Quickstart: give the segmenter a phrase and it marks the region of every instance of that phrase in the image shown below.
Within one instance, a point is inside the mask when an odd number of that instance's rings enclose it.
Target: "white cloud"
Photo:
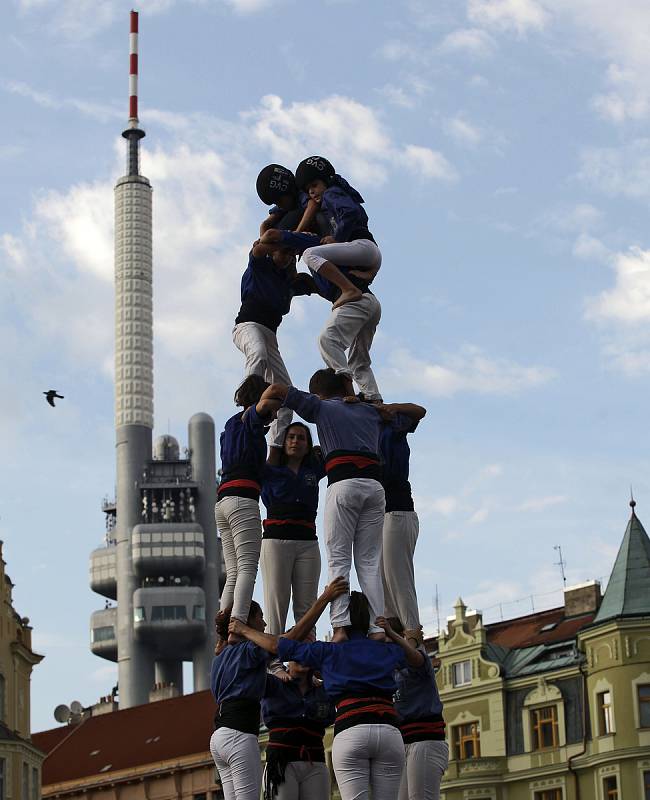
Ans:
[[[604,243],[597,238],[585,233],[581,233],[575,241],[572,250],[573,255],[582,260],[597,262],[608,262],[611,257],[611,253]]]
[[[440,44],[439,51],[443,53],[457,53],[470,54],[483,57],[491,54],[494,50],[496,46],[494,40],[486,31],[479,28],[461,28],[453,31],[446,35]]]
[[[469,525],[474,525],[481,524],[486,521],[489,515],[489,508],[486,506],[482,506],[473,513],[468,520]]]
[[[512,30],[521,35],[530,30],[538,30],[544,27],[548,19],[548,15],[542,4],[533,0],[468,0],[468,18],[472,23],[501,30]]]
[[[422,178],[446,181],[455,181],[458,177],[455,169],[445,157],[439,152],[426,147],[411,145],[407,145],[402,152],[397,154],[400,161],[414,174]]]
[[[481,394],[510,395],[545,384],[555,376],[553,370],[539,366],[523,366],[504,358],[490,358],[479,348],[467,345],[457,353],[444,356],[439,363],[428,362],[413,355],[406,349],[395,350],[389,357],[388,364],[382,371],[382,386],[401,391],[416,390],[432,397],[449,397],[459,393],[471,392]]]
[[[529,498],[516,507],[515,511],[538,513],[544,511],[548,508],[563,504],[568,501],[568,497],[565,495],[549,495],[549,496]]]
[[[632,247],[625,253],[618,253],[612,261],[615,274],[615,286],[589,301],[586,314],[588,319],[604,321],[612,321],[625,324],[646,323],[650,320],[650,250],[644,250],[638,247]]]
[[[585,148],[580,155],[581,163],[579,177],[607,194],[615,196],[620,195],[646,199],[650,198],[650,138],[637,138],[618,147],[595,147]]]
[[[441,514],[444,517],[449,517],[458,509],[459,501],[457,497],[451,496],[445,496],[433,498],[423,495],[422,497],[418,496],[416,504],[420,514],[425,516],[431,513]]]
[[[472,124],[461,116],[456,116],[445,121],[444,128],[447,135],[461,145],[465,145],[470,147],[474,147],[480,144],[484,137],[483,131],[477,126]]]

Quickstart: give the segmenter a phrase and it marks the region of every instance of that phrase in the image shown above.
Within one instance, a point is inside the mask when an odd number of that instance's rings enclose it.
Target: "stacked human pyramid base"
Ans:
[[[361,194],[321,155],[303,159],[294,173],[275,163],[260,171],[256,187],[260,200],[271,207],[253,243],[241,283],[241,301],[232,339],[245,358],[245,377],[233,396],[237,412],[226,421],[221,436],[221,475],[215,512],[227,573],[216,622],[219,638],[210,681],[218,708],[211,748],[226,800],[258,800],[262,784],[267,800],[326,800],[331,790],[323,743],[325,728],[334,723],[332,763],[342,799],[409,800],[437,798],[448,757],[442,708],[431,663],[423,647],[412,565],[419,527],[409,483],[409,437],[427,411],[410,402],[385,403],[372,370],[370,351],[382,308],[370,287],[381,266],[381,252],[372,234]],[[311,377],[307,392],[294,388],[277,343],[277,329],[297,295],[320,296],[332,309],[317,342],[323,364]],[[327,478],[323,528],[328,585],[318,597],[321,561],[316,524],[320,481]],[[315,623],[328,606],[332,631],[330,641],[315,641]],[[260,714],[269,731],[264,775],[258,745]],[[259,565],[263,579],[264,612],[252,598]],[[353,561],[361,592],[348,591]],[[286,631],[290,601],[296,625]],[[319,444],[315,446],[308,422],[315,425]],[[308,269],[297,271],[299,257]],[[260,517],[260,497],[267,513]]]

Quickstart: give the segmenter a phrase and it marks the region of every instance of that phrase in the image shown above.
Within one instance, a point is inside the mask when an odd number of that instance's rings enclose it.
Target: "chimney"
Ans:
[[[564,591],[565,616],[569,617],[578,616],[589,613],[595,613],[598,609],[602,600],[600,582],[594,580],[568,587]]]

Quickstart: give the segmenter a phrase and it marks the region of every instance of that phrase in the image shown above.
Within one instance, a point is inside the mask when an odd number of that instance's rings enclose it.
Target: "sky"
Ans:
[[[555,546],[562,546],[568,584],[608,577],[626,525],[631,485],[642,522],[650,499],[650,464],[645,401],[650,385],[650,236],[646,222],[650,193],[650,40],[650,7],[645,0],[619,0],[615,16],[606,0],[144,0],[140,2],[140,116],[143,129],[142,170],[154,187],[155,434],[171,433],[187,444],[187,421],[194,412],[209,412],[219,426],[233,413],[232,392],[243,375],[243,359],[230,340],[242,272],[264,211],[253,186],[260,167],[276,161],[293,168],[308,154],[323,154],[362,192],[384,263],[373,287],[384,308],[372,355],[385,399],[421,403],[429,412],[412,439],[412,481],[420,523],[415,576],[426,631],[437,627],[436,588],[442,625],[459,595],[490,622],[562,603],[562,580]],[[34,649],[45,656],[32,678],[32,730],[52,727],[54,706],[76,699],[89,706],[114,686],[117,668],[89,652],[89,616],[104,603],[88,586],[88,554],[104,540],[101,502],[114,488],[113,353],[113,185],[124,172],[128,84],[128,9],[127,0],[6,0],[0,12],[0,86],[3,124],[0,135],[0,428],[5,455],[0,464],[0,534],[17,610],[33,624]],[[297,299],[278,334],[293,383],[303,387],[320,364],[316,342],[329,307],[316,297]],[[42,392],[53,387],[66,397],[54,410],[45,403]]]

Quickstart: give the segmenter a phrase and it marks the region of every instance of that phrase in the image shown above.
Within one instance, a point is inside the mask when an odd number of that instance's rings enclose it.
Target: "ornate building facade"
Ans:
[[[2,542],[0,542],[0,599],[1,603],[0,622],[0,800],[40,800],[41,770],[44,754],[31,740],[30,723],[30,684],[32,668],[44,658],[32,651],[30,619],[18,615],[13,606],[12,591],[13,585],[5,570],[5,562],[2,556]]]

